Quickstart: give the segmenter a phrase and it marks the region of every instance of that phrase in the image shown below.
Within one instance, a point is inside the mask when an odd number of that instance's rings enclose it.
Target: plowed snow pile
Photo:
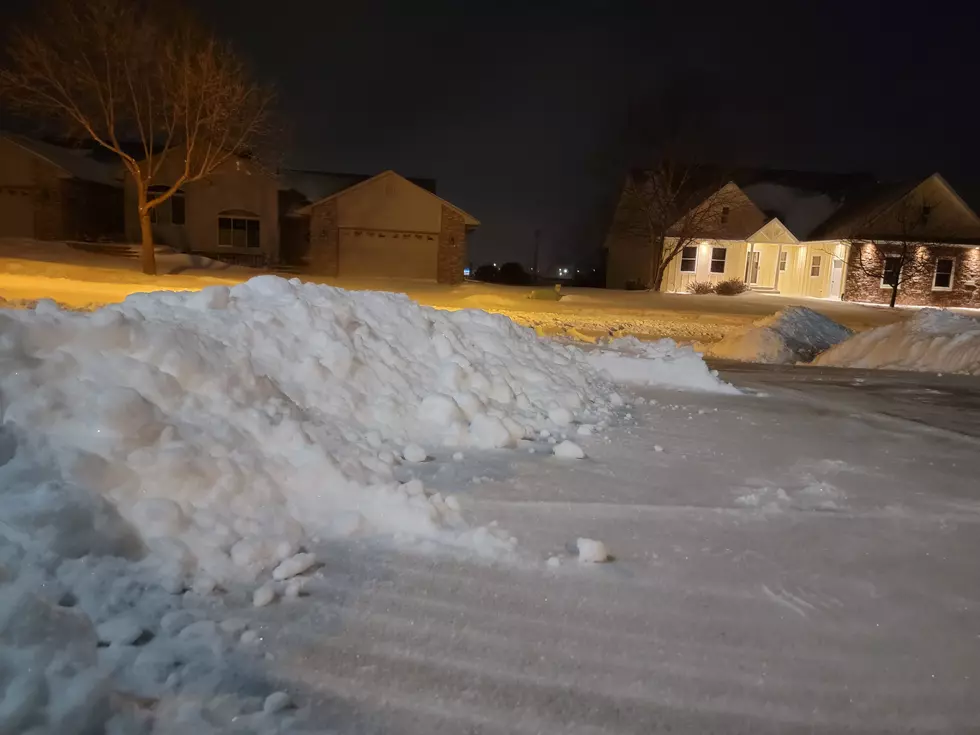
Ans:
[[[656,386],[686,390],[727,393],[740,393],[737,389],[719,379],[715,371],[709,369],[699,354],[689,346],[678,346],[672,339],[663,339],[653,342],[643,342],[632,336],[609,341],[603,348],[588,352],[588,362],[616,382],[644,386]]]
[[[790,307],[758,321],[745,330],[733,332],[716,343],[699,345],[699,349],[705,354],[713,357],[740,361],[773,364],[788,364],[811,361],[818,354],[851,336],[852,330],[806,307]]]
[[[980,319],[935,309],[928,309],[917,312],[910,320],[881,327],[857,334],[817,357],[813,364],[840,367],[890,369],[918,371],[980,374]]]

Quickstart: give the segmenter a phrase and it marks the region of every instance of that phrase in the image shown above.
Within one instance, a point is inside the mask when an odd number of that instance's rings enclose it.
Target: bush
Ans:
[[[715,288],[715,293],[719,295],[732,296],[740,294],[746,291],[747,287],[743,280],[738,278],[732,278],[719,282]]]
[[[478,267],[473,276],[474,280],[492,283],[497,282],[499,274],[498,270],[494,265],[486,264]]]
[[[648,290],[648,288],[645,284],[638,280],[630,280],[625,283],[625,290],[630,291],[644,290]]]
[[[694,294],[710,294],[715,293],[715,285],[710,282],[701,282],[695,281],[688,285],[688,292]]]
[[[504,284],[515,285],[527,285],[531,283],[531,277],[520,263],[514,262],[506,262],[501,266],[497,275],[497,282]]]

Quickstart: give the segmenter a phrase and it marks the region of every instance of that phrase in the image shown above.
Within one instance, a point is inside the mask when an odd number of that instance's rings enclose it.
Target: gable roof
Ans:
[[[478,220],[466,212],[438,196],[434,192],[403,176],[392,170],[388,170],[374,176],[366,178],[352,185],[348,186],[316,200],[296,210],[296,214],[310,214],[312,208],[325,202],[340,197],[369,184],[394,176],[418,188],[427,194],[453,210],[462,216],[466,225],[475,227],[481,224]]]
[[[294,192],[301,195],[305,200],[304,204],[316,202],[338,193],[370,179],[372,175],[292,169],[282,169],[279,174],[280,190]],[[410,182],[434,194],[436,193],[436,180],[429,178],[405,177]]]
[[[117,187],[122,185],[121,176],[117,167],[94,160],[88,150],[62,147],[9,132],[1,132],[1,137],[58,168],[68,176],[81,180]]]
[[[868,238],[892,236],[896,233],[876,232],[873,225],[875,221],[891,208],[928,181],[933,180],[940,184],[954,201],[965,209],[980,226],[980,219],[970,207],[937,172],[924,178],[908,179],[880,184],[860,198],[843,207],[817,229],[813,234],[812,239],[840,239],[858,237]]]

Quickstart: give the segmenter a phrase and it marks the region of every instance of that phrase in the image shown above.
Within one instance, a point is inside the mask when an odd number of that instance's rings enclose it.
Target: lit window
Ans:
[[[810,277],[817,277],[820,275],[822,258],[820,255],[814,255],[811,260]]]
[[[779,257],[778,268],[780,272],[785,272],[787,268],[788,257],[788,253],[785,251],[781,251]]]
[[[683,247],[681,258],[680,272],[685,273],[694,273],[696,270],[697,254],[698,248],[694,246]]]
[[[712,248],[711,256],[710,271],[712,273],[724,273],[725,269],[727,250],[723,247]]]
[[[901,260],[900,256],[886,256],[884,260],[882,276],[881,287],[885,287],[889,288],[899,284],[901,273]]]
[[[729,207],[726,206],[722,208],[721,215],[721,224],[727,224],[729,220],[730,211]]]
[[[236,212],[220,215],[218,219],[218,246],[223,247],[249,249],[260,247],[260,222],[257,215]]]
[[[934,277],[933,290],[951,290],[953,283],[953,277],[955,262],[953,258],[937,258]]]

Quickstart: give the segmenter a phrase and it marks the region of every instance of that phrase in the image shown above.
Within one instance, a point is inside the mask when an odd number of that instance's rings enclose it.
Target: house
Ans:
[[[327,276],[404,278],[434,280],[440,283],[461,283],[467,259],[467,236],[480,224],[474,217],[437,196],[434,192],[389,170],[327,195],[297,210],[296,215],[309,217],[309,266],[311,272]]]
[[[729,183],[711,195],[731,203],[731,216],[725,211],[718,226],[697,235],[665,268],[661,291],[686,293],[693,282],[716,282],[733,278],[743,279],[752,290],[797,296],[888,303],[891,287],[866,266],[872,249],[878,258],[901,240],[896,229],[896,212],[912,209],[926,214],[929,221],[915,231],[917,258],[926,263],[921,276],[902,285],[898,303],[926,305],[973,305],[976,301],[975,279],[980,278],[980,219],[939,174],[900,183],[879,183],[865,175],[845,175],[787,171],[757,170],[736,172]],[[631,279],[639,280],[651,272],[654,256],[647,243],[611,227],[607,242],[607,288],[624,288]],[[622,216],[622,200],[615,216]]]
[[[48,240],[90,240],[121,235],[123,230],[122,211],[123,196],[121,179],[114,167],[95,161],[86,150],[62,147],[3,131],[0,135],[0,237],[15,237]]]
[[[207,256],[244,265],[261,266],[277,263],[280,257],[279,186],[277,177],[246,158],[232,155],[205,179],[186,184],[167,200],[151,210],[151,224],[155,243],[170,246],[178,250]],[[184,167],[181,150],[169,151],[149,189],[150,197],[167,190],[178,180]],[[128,242],[141,241],[136,184],[128,175],[125,179],[125,231]]]

